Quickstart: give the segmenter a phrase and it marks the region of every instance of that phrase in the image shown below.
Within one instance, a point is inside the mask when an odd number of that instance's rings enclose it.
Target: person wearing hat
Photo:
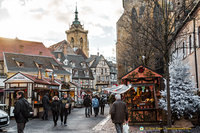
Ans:
[[[63,125],[63,116],[64,118],[64,125],[67,126],[67,120],[68,112],[70,101],[67,94],[65,93],[64,92],[63,97],[62,99],[61,97],[60,104],[61,102],[60,111],[61,125]]]

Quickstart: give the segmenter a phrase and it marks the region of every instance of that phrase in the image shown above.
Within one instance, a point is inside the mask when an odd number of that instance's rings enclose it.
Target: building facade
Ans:
[[[94,86],[93,86],[95,90],[101,92],[103,88],[107,88],[110,84],[110,68],[106,59],[101,55],[91,55],[91,57],[86,60],[87,63],[91,69],[93,74],[94,80]]]
[[[189,14],[185,19],[183,23],[179,29],[177,31],[171,43],[171,50],[170,48],[171,54],[171,60],[172,60],[177,56],[182,56],[183,62],[188,64],[189,65],[191,69],[190,70],[192,76],[196,83],[196,87],[200,88],[199,87],[200,81],[200,39],[200,2],[197,2]]]

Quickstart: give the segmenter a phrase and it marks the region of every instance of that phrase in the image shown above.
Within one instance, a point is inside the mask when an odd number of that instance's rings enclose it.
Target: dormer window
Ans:
[[[83,68],[86,68],[86,63],[84,62],[82,62],[81,65]]]
[[[18,67],[24,67],[24,63],[23,60],[19,59],[12,58],[16,63]]]
[[[75,67],[75,62],[73,62],[71,61],[70,63],[72,67]]]
[[[43,65],[41,62],[37,60],[38,61],[34,61],[37,67],[37,68],[41,69]]]
[[[66,59],[63,61],[64,65],[68,65],[68,60]]]
[[[87,70],[85,71],[84,72],[85,76],[88,77],[89,77],[89,71]]]
[[[54,61],[50,61],[51,64],[53,69],[56,70],[58,70],[59,65],[55,62]]]
[[[22,62],[20,62],[16,61],[17,65],[20,67],[24,67],[24,63]]]
[[[78,77],[78,70],[74,70],[73,73],[74,77]]]

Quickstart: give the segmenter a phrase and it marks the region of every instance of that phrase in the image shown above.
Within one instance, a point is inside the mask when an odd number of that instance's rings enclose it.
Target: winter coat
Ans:
[[[105,106],[106,102],[106,98],[102,97],[101,97],[99,102],[100,106]]]
[[[63,112],[61,111],[66,111],[68,109],[65,108],[66,104],[69,104],[70,103],[70,99],[68,97],[66,98],[62,98],[60,101],[60,111]]]
[[[91,105],[91,99],[88,97],[86,97],[83,102],[83,105],[86,107],[90,107]]]
[[[97,98],[93,98],[92,101],[92,107],[94,108],[98,108],[99,106],[99,100]]]
[[[42,103],[45,110],[48,109],[49,109],[49,97],[46,95],[44,95],[42,99]]]
[[[16,101],[15,106],[13,111],[15,119],[17,123],[25,123],[29,120],[23,116],[25,115],[23,115],[25,111],[23,110],[26,109],[25,102],[22,100],[26,100],[24,98],[20,98]]]
[[[58,100],[54,100],[51,105],[51,108],[52,112],[59,112],[60,110],[60,101]]]
[[[125,119],[127,122],[128,118],[128,111],[126,105],[123,101],[119,100],[116,100],[113,104],[111,110],[110,110],[112,122],[115,123],[124,123]]]

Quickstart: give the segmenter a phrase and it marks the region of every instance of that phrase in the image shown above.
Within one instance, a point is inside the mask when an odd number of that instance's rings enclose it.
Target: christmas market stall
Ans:
[[[135,123],[147,123],[158,122],[162,122],[162,110],[160,110],[158,105],[158,101],[160,97],[160,92],[162,84],[162,76],[151,70],[150,69],[143,66],[139,66],[139,67],[133,70],[124,76],[122,79],[123,84],[127,85],[129,87],[122,92],[123,100],[127,103],[129,118],[129,124],[131,125]]]
[[[52,97],[56,95],[58,96],[58,92],[60,84],[54,80],[54,77],[50,78],[42,78],[41,72],[39,70],[38,75],[38,76],[31,75],[19,72],[10,77],[4,81],[5,83],[5,102],[9,107],[9,115],[11,116],[15,115],[13,114],[14,104],[16,100],[16,92],[20,90],[24,91],[25,97],[32,105],[34,110],[34,116],[39,116],[43,111],[42,104],[42,100],[43,96],[47,93],[49,94],[49,99],[51,100]]]

